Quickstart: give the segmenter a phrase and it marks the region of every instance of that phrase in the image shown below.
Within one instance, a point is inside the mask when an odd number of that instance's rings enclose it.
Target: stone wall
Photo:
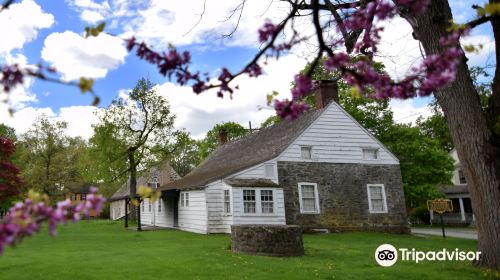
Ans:
[[[398,165],[379,165],[300,162],[278,162],[279,183],[284,189],[286,220],[287,224],[299,225],[305,228],[325,228],[335,231],[379,231],[397,233],[409,233],[406,213],[405,202],[400,169]],[[317,183],[319,196],[320,214],[300,214],[298,187],[299,182]],[[388,213],[374,214],[369,212],[367,184],[384,184],[388,209]]]
[[[299,256],[304,255],[304,250],[302,236],[302,229],[298,226],[276,225],[231,225],[231,247],[233,252],[241,252],[259,255],[276,256]]]

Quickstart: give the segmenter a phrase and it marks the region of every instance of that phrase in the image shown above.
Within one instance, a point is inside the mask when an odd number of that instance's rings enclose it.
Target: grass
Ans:
[[[389,243],[397,247],[406,247],[421,250],[438,250],[442,248],[468,250],[475,250],[476,241],[450,238],[443,240],[437,237],[421,237],[375,233],[355,233],[312,235],[304,235],[306,255],[302,257],[284,258],[276,258],[233,253],[227,249],[231,239],[226,235],[201,235],[178,231],[168,230],[139,232],[123,229],[121,223],[106,221],[92,221],[61,227],[56,238],[49,237],[45,231],[25,241],[15,249],[8,248],[0,259],[0,279],[253,279],[406,279],[489,279],[493,277],[492,273],[472,266],[469,262],[423,262],[418,264],[400,261],[388,268],[378,266],[373,257],[375,248],[384,243]]]

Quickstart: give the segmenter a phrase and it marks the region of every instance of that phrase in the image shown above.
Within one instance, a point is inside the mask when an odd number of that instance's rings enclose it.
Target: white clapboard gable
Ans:
[[[389,164],[399,164],[398,159],[379,141],[364,128],[340,106],[333,101],[318,118],[278,157],[278,161],[301,161],[339,163]],[[365,159],[363,155],[363,149],[377,149],[377,159]],[[311,147],[311,159],[303,159],[301,151],[301,147]]]

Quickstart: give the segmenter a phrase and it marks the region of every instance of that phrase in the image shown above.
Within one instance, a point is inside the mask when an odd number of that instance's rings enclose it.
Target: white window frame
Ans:
[[[260,214],[265,215],[274,215],[275,213],[275,192],[271,189],[259,189],[259,208]],[[271,195],[272,201],[264,201],[272,203],[272,207],[271,212],[265,213],[261,210],[263,210],[262,191],[270,191],[271,193]]]
[[[162,200],[160,197],[157,201],[158,207],[157,209],[159,213],[162,211]]]
[[[187,192],[182,192],[181,195],[181,207],[184,208],[188,208],[189,206],[189,193]]]
[[[303,214],[320,214],[319,194],[318,191],[317,183],[305,182],[299,182],[298,185],[299,201],[300,209],[300,213]],[[315,200],[315,206],[316,210],[314,211],[305,211],[303,210],[302,199],[302,186],[305,185],[310,185],[314,186]]]
[[[249,189],[249,188],[245,189],[242,189],[242,211],[244,215],[258,215],[259,213],[259,207],[258,198],[260,194],[257,189],[253,188]],[[254,204],[254,206],[255,212],[245,212],[245,202],[251,203],[253,202]],[[254,193],[254,201],[250,200],[246,201],[245,198],[245,191],[253,191]]]
[[[374,161],[380,160],[380,157],[379,148],[373,147],[363,147],[362,150],[362,156],[363,160]],[[374,151],[375,153],[375,158],[366,158],[365,155],[365,151]]]
[[[229,189],[223,189],[223,213],[226,215],[230,215],[232,212],[232,197],[231,190]],[[227,201],[226,200],[226,191],[228,192],[228,196],[229,200]],[[229,205],[229,209],[227,208],[226,207],[226,203],[230,204]],[[230,211],[227,211],[228,210]]]
[[[148,199],[148,212],[150,212],[151,214],[152,210],[152,204],[151,199]]]
[[[388,213],[387,201],[386,197],[385,188],[384,184],[367,184],[367,189],[369,212],[372,214]],[[374,211],[372,207],[372,206],[370,187],[381,187],[382,191],[383,202],[384,210],[382,211]]]
[[[241,191],[241,214],[244,216],[277,216],[276,195],[277,195],[276,189],[268,188],[242,188]],[[244,195],[244,191],[246,190],[251,190],[255,191],[255,213],[245,213],[244,210],[244,202],[245,204]],[[270,191],[272,192],[273,202],[273,206],[272,213],[263,213],[262,210],[261,191]]]
[[[300,146],[300,158],[306,160],[312,160],[313,158],[313,150],[312,146]],[[310,157],[308,158],[304,157],[302,151],[302,149],[309,149],[309,155]]]

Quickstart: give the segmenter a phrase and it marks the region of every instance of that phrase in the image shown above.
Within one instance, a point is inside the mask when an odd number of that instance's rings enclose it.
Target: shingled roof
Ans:
[[[174,182],[169,183],[160,187],[161,190],[198,188],[203,187],[207,184],[216,180],[225,178],[230,175],[279,156],[296,138],[320,116],[324,109],[316,109],[303,114],[297,119],[293,121],[284,121],[279,124],[269,127],[218,147],[214,152],[197,167],[184,177]]]

